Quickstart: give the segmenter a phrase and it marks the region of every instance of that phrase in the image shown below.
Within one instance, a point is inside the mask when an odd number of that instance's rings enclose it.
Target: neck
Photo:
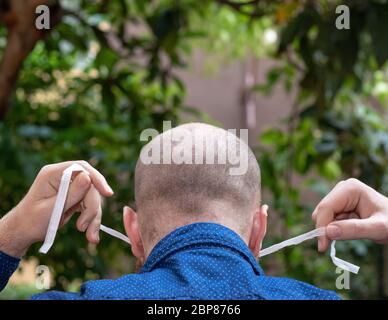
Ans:
[[[161,221],[152,227],[149,222],[145,221],[141,222],[142,230],[141,229],[142,239],[145,251],[146,259],[160,240],[175,230],[186,225],[201,222],[207,222],[219,224],[232,230],[240,236],[247,245],[249,240],[249,235],[245,227],[244,229],[227,215],[223,215],[221,219],[215,212],[207,212],[188,216],[179,215],[179,220],[177,217],[167,220]]]

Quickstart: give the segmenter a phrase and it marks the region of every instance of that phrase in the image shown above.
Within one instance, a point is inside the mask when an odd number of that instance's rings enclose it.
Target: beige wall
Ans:
[[[257,140],[258,133],[270,126],[279,126],[280,120],[288,114],[293,99],[291,95],[286,93],[281,86],[277,86],[274,91],[270,96],[264,96],[258,93],[254,95],[256,125],[253,127],[248,127],[245,105],[243,100],[244,94],[244,85],[247,73],[252,75],[255,79],[256,83],[264,83],[266,78],[266,72],[275,64],[267,59],[256,60],[252,59],[248,59],[244,62],[237,62],[227,65],[222,65],[218,67],[216,71],[211,73],[205,71],[202,53],[196,52],[189,62],[190,67],[188,71],[179,73],[186,85],[187,91],[187,104],[207,113],[214,119],[218,121],[227,129],[233,129],[248,128],[250,133],[250,144],[254,145]]]
[[[233,129],[248,128],[243,98],[244,79],[247,73],[251,72],[257,84],[265,82],[267,72],[275,63],[267,59],[253,60],[248,59],[244,62],[237,62],[230,65],[220,66],[215,73],[204,72],[203,55],[197,52],[193,56],[190,62],[190,67],[189,71],[182,73],[181,76],[186,84],[187,92],[187,98],[186,103],[191,106],[195,106],[200,110],[206,112],[213,118],[221,123],[225,129]],[[294,99],[293,94],[287,94],[280,84],[278,85],[270,96],[264,96],[260,94],[255,94],[254,99],[256,115],[256,125],[249,129],[249,143],[251,146],[256,145],[258,141],[257,137],[262,130],[271,126],[280,126],[280,120],[288,114],[292,105]],[[388,246],[385,246],[384,253],[385,268],[384,269],[383,289],[386,296],[388,296]],[[315,194],[306,190],[302,195],[302,200],[314,204],[319,203],[319,197]],[[269,224],[271,225],[277,214],[270,216]]]

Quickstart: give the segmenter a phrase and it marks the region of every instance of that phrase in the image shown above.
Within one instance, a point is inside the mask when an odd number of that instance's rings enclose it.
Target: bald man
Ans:
[[[139,273],[126,275],[114,280],[101,280],[85,282],[80,293],[46,292],[33,297],[37,299],[339,299],[336,294],[296,280],[266,276],[257,260],[267,226],[267,206],[261,204],[260,171],[256,158],[246,143],[230,132],[206,124],[192,123],[173,128],[157,136],[143,148],[136,167],[135,178],[135,191],[136,211],[128,207],[123,210],[124,227],[132,245],[132,253],[143,264]],[[0,221],[0,287],[3,288],[30,245],[44,239],[62,172],[71,162],[47,166],[42,169],[30,190],[21,203]],[[98,232],[101,220],[101,196],[112,196],[112,191],[101,174],[85,162],[78,162],[87,170],[73,178],[66,204],[62,224],[66,223],[81,206],[81,213],[77,222],[77,229],[86,232],[87,239],[96,244],[99,240]]]

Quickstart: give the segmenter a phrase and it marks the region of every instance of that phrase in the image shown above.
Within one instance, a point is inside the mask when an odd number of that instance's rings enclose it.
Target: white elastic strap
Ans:
[[[74,171],[80,171],[79,165],[73,165],[64,170],[59,187],[57,196],[51,216],[49,224],[44,243],[40,248],[39,252],[46,254],[51,247],[55,239],[56,234],[61,218],[65,204],[71,179],[72,173]]]
[[[73,172],[87,172],[80,164],[74,164],[64,170],[61,180],[55,204],[51,216],[45,240],[39,251],[39,252],[46,254],[54,243],[55,238],[63,212]],[[260,257],[273,253],[285,247],[298,244],[302,242],[316,237],[325,235],[325,228],[319,228],[306,233],[271,246],[260,251]],[[351,272],[357,274],[359,270],[359,267],[341,259],[336,257],[335,242],[334,240],[331,245],[331,250],[330,255],[332,260],[335,265],[343,269]],[[126,243],[130,244],[130,240],[126,236],[119,232],[103,225],[101,225],[100,230],[126,242]]]
[[[131,244],[131,243],[128,237],[121,233],[111,228],[105,226],[101,224],[100,229],[100,230],[117,238],[122,240],[123,241],[129,243],[127,244]]]
[[[315,229],[311,231],[293,238],[286,240],[277,244],[271,246],[260,251],[260,257],[270,254],[282,249],[287,246],[296,245],[304,241],[317,237],[325,235],[325,228],[323,227],[321,228]],[[330,256],[332,260],[333,264],[340,268],[356,274],[357,274],[360,268],[355,265],[336,257],[335,242],[336,241],[332,241],[331,246]]]
[[[335,241],[332,241],[331,246],[331,250],[330,255],[333,263],[338,267],[344,270],[346,270],[355,274],[357,274],[360,268],[359,266],[353,264],[343,260],[337,257],[336,256]]]
[[[44,243],[38,251],[45,254],[50,250],[54,242],[55,238],[59,225],[64,209],[65,204],[73,172],[81,172],[79,171],[87,172],[80,164],[74,164],[65,169],[62,175],[59,187],[57,196],[51,216]],[[100,230],[124,241],[130,244],[129,238],[117,231],[103,225],[101,225]]]
[[[318,228],[306,233],[279,243],[271,246],[267,248],[260,251],[260,257],[273,253],[282,249],[287,246],[296,245],[307,240],[320,236],[325,235],[325,228]]]

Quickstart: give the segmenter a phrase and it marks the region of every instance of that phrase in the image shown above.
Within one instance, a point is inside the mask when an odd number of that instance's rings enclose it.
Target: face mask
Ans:
[[[64,170],[61,180],[56,200],[49,224],[44,243],[40,248],[39,252],[46,254],[54,243],[55,238],[63,212],[73,172],[87,172],[81,165],[74,164]],[[285,247],[298,244],[313,238],[325,235],[325,228],[323,227],[311,231],[261,250],[259,256],[262,257],[280,250]],[[359,270],[359,267],[355,265],[336,257],[335,241],[332,241],[331,245],[330,256],[334,265],[350,272],[357,274]],[[102,231],[126,242],[126,243],[130,244],[129,238],[117,231],[101,224],[100,229]]]

